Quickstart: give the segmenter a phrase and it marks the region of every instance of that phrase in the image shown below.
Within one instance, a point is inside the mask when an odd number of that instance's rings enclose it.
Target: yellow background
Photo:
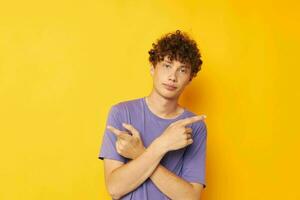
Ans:
[[[164,33],[180,29],[189,33],[198,43],[204,63],[200,72],[183,94],[180,102],[198,114],[205,114],[208,131],[207,170],[207,187],[203,193],[203,200],[247,200],[282,199],[293,200],[300,199],[299,186],[299,105],[300,100],[299,86],[300,8],[298,1],[217,1],[99,1],[94,0],[76,1],[28,1],[1,1],[0,8],[0,130],[1,135],[0,194],[0,200],[101,199],[110,199],[105,189],[103,174],[103,162],[97,159],[108,112],[111,105],[121,101],[137,98],[148,95],[152,86],[147,53],[154,41]]]

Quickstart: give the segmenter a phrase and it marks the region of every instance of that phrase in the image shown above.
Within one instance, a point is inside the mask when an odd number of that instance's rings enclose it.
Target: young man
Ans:
[[[205,172],[207,129],[204,121],[205,115],[198,116],[178,104],[178,99],[185,88],[201,68],[202,63],[200,53],[194,40],[190,39],[187,34],[177,30],[176,32],[167,34],[151,45],[154,47],[149,51],[151,67],[151,74],[153,78],[153,88],[149,96],[121,102],[112,106],[106,123],[107,127],[104,134],[99,156],[104,161],[105,177],[106,186],[113,199],[132,200],[164,200],[168,199],[181,200],[199,200],[201,191],[206,185]]]

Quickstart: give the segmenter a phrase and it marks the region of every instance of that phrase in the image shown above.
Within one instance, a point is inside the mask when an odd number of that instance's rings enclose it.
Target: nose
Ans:
[[[177,71],[173,71],[171,72],[170,72],[169,76],[169,80],[173,82],[176,82],[177,81],[176,72]]]

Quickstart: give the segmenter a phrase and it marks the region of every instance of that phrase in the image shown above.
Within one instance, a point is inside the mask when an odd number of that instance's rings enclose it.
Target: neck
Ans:
[[[173,99],[169,99],[164,97],[160,95],[153,89],[150,94],[150,95],[145,98],[146,100],[146,102],[150,110],[155,114],[163,118],[174,118],[181,114],[184,110],[184,109],[179,106],[178,101],[178,97]]]

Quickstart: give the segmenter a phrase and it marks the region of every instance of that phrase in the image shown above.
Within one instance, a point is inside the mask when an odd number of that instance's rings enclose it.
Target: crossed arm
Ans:
[[[166,168],[161,165],[159,165],[154,172],[150,177],[153,182],[159,189],[161,191],[171,199],[189,199],[194,200],[192,199],[198,200],[200,199],[200,195],[203,188],[203,185],[198,183],[191,183],[178,176],[170,171]]]
[[[107,183],[110,193],[114,199],[118,199],[136,188],[140,185],[149,177],[158,188],[162,192],[166,195],[171,199],[175,200],[179,199],[198,200],[200,199],[200,194],[203,187],[202,184],[196,183],[190,183],[179,177],[161,165],[159,163],[162,158],[164,154],[155,150],[157,145],[152,143],[140,156],[136,158],[125,164],[121,162],[113,160],[104,160],[105,164]]]
[[[132,156],[132,160],[125,164],[121,162],[113,160],[105,160],[106,181],[107,183],[108,189],[113,198],[118,199],[139,186],[148,178],[150,178],[154,184],[158,187],[160,191],[166,195],[171,199],[180,199],[199,200],[201,191],[203,189],[203,185],[198,183],[191,183],[179,177],[161,165],[158,164],[167,151],[162,148],[159,140],[155,140],[147,149],[138,147],[138,145],[132,146],[132,148],[126,148],[129,150],[135,149],[134,157],[133,152],[127,151],[127,156],[120,151],[117,146],[118,153],[126,157]],[[120,138],[126,140],[126,137],[131,137],[126,134],[120,134],[116,129],[112,131]],[[126,152],[124,148],[122,152]],[[138,139],[138,132],[137,137]]]

